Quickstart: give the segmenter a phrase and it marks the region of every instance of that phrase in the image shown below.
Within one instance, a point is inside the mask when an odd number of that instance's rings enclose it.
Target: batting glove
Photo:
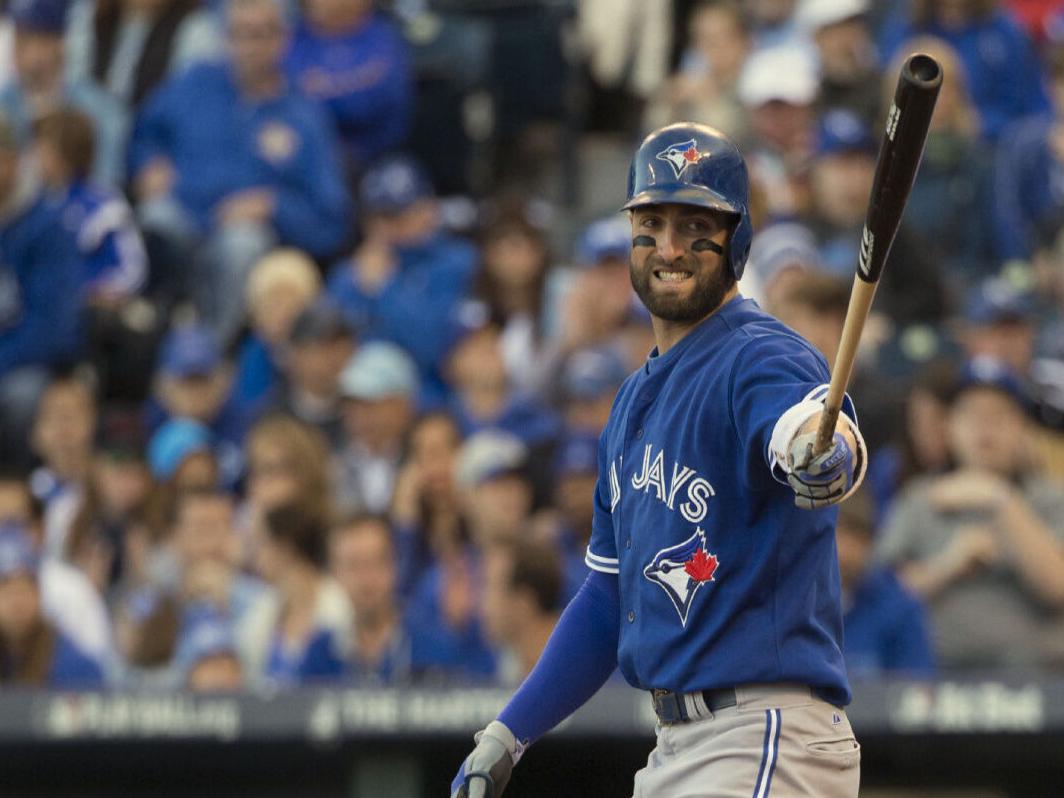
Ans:
[[[804,509],[815,509],[837,503],[845,497],[853,485],[855,466],[854,456],[843,436],[836,431],[829,447],[819,455],[813,456],[813,449],[817,434],[813,431],[797,435],[791,443],[788,453],[789,472],[786,478],[795,493],[795,505]]]
[[[496,720],[474,736],[476,746],[463,763],[451,785],[451,798],[500,798],[510,778],[511,772],[524,750],[524,745],[516,739],[507,726]]]

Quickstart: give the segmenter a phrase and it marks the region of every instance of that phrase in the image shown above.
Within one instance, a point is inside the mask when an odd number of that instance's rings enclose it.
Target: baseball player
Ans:
[[[593,529],[585,560],[592,572],[565,611],[536,667],[497,718],[482,731],[452,785],[452,796],[498,798],[526,747],[591,698],[618,665],[629,684],[646,691],[658,717],[657,745],[635,778],[634,796],[668,796],[854,798],[859,790],[859,749],[843,708],[851,698],[841,652],[840,579],[834,540],[835,507],[860,484],[868,458],[848,399],[830,448],[816,457],[811,451],[830,372],[815,348],[737,292],[752,236],[746,165],[734,144],[710,126],[682,123],[661,128],[644,139],[631,164],[627,204],[632,224],[631,279],[636,292],[651,314],[657,347],[620,389],[600,442]]]

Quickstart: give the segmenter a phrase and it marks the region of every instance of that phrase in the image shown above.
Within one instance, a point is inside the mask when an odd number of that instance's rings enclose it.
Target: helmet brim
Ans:
[[[647,205],[668,204],[678,204],[704,208],[738,215],[742,214],[742,209],[710,189],[698,186],[684,185],[679,187],[675,186],[661,186],[645,190],[637,194],[622,206],[621,210],[629,210]]]

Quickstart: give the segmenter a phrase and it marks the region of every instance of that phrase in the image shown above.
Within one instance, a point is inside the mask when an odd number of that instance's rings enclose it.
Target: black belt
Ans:
[[[685,699],[685,694],[662,689],[651,690],[651,695],[655,712],[660,722],[666,725],[688,722],[699,718],[692,718],[688,711]],[[714,713],[720,710],[737,705],[737,698],[734,688],[722,688],[699,691],[699,694],[709,710]]]

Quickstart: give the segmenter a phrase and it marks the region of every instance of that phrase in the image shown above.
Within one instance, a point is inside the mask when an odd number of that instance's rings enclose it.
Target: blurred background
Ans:
[[[630,290],[624,197],[629,157],[646,131],[675,120],[710,122],[738,140],[750,164],[756,238],[741,289],[834,359],[882,129],[901,59],[917,49],[938,57],[947,72],[918,178],[880,286],[851,389],[873,457],[864,489],[842,507],[838,533],[854,726],[863,744],[863,796],[985,798],[1064,795],[1064,3],[1057,0],[398,0],[6,0],[0,23],[0,795],[442,796],[472,739],[534,664],[561,610],[584,578],[598,440],[616,389],[653,346],[648,317]],[[649,701],[615,677],[594,702],[529,753],[507,795],[624,796],[653,742]]]

